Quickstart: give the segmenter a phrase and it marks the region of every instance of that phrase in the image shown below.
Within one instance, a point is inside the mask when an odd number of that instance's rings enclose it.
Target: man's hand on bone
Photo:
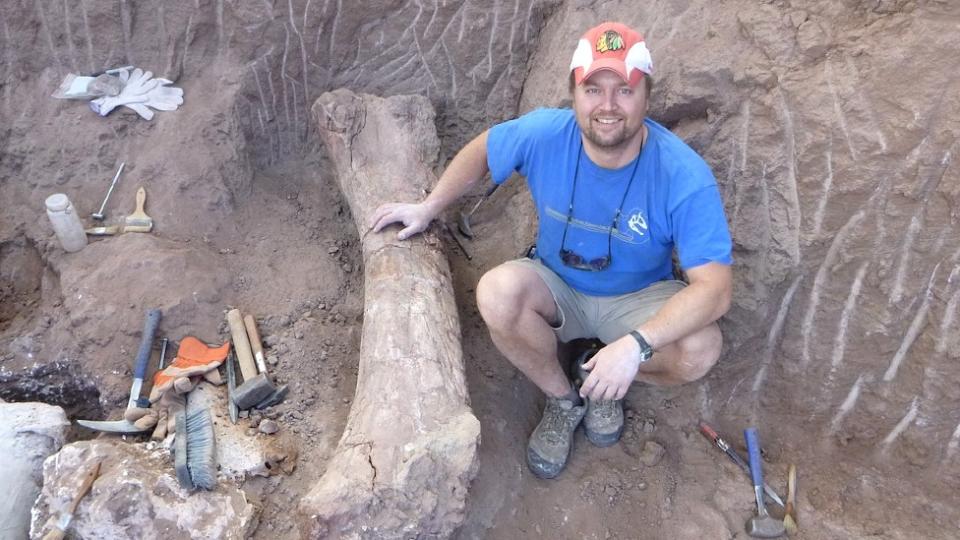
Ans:
[[[385,227],[393,223],[401,223],[405,226],[397,235],[398,240],[403,240],[424,231],[435,217],[429,207],[423,203],[412,204],[408,203],[389,203],[380,206],[374,213],[369,224],[373,232],[379,232]]]

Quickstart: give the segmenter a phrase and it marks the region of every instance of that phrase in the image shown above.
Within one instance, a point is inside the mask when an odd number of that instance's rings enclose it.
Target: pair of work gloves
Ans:
[[[154,440],[162,440],[170,433],[174,433],[176,413],[186,408],[186,396],[202,379],[216,385],[223,384],[218,369],[228,355],[230,346],[228,342],[219,347],[210,347],[191,335],[182,339],[176,357],[172,363],[154,375],[154,380],[149,399],[151,403],[151,408],[132,408],[125,411],[124,418],[142,429],[155,428],[152,435]]]
[[[117,95],[108,95],[94,99],[89,102],[90,108],[101,116],[105,116],[118,106],[124,106],[134,111],[145,120],[150,120],[154,115],[153,109],[167,111],[176,110],[183,102],[183,89],[170,86],[173,82],[164,78],[153,78],[153,73],[136,68],[131,71],[127,69],[122,69],[117,73],[123,87]]]

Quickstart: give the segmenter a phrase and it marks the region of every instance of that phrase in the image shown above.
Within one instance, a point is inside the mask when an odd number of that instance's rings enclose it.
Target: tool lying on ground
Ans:
[[[134,369],[134,377],[127,409],[143,409],[143,407],[138,407],[140,394],[152,348],[154,337],[161,318],[161,313],[159,309],[150,309],[147,313],[141,338],[141,342],[136,357]],[[124,420],[116,421],[99,421],[77,420],[78,424],[91,429],[107,432],[127,434],[142,433],[149,430],[151,426],[143,426],[125,418]]]
[[[175,427],[175,414],[186,407],[185,395],[192,390],[201,378],[217,385],[222,383],[218,370],[219,365],[225,360],[229,351],[229,342],[217,347],[211,347],[192,336],[186,336],[180,342],[176,357],[172,362],[154,375],[150,398],[153,407],[140,414],[140,410],[136,411],[140,416],[127,415],[126,418],[144,427],[156,427],[152,435],[152,439],[163,440]]]
[[[763,488],[764,484],[758,432],[755,428],[747,428],[744,432],[748,453],[751,475],[757,506],[757,515],[750,518],[746,523],[746,532],[751,536],[759,538],[776,538],[782,536],[785,532],[784,523],[770,516],[767,512],[763,498]]]
[[[472,257],[469,252],[456,234],[453,233],[446,221],[442,220],[438,220],[437,222],[441,230],[452,238],[457,245],[460,249],[464,256],[468,260],[472,260]]]
[[[236,308],[227,312],[227,317],[240,370],[244,380],[234,391],[234,402],[240,410],[247,410],[262,402],[274,393],[277,389],[265,373],[258,373],[240,311]]]
[[[718,434],[711,426],[701,421],[699,425],[700,432],[718,448],[723,451],[726,455],[744,471],[749,477],[751,473],[749,464],[722,438]],[[767,496],[775,503],[782,507],[785,505],[782,500],[768,484],[764,483],[763,489]]]
[[[153,222],[152,218],[145,213],[144,208],[146,197],[146,190],[141,186],[136,193],[136,208],[134,212],[126,217],[123,227],[123,232],[149,232],[152,230]]]
[[[792,536],[799,530],[796,521],[795,508],[796,486],[796,465],[790,464],[788,472],[787,491],[787,499],[785,508],[784,525],[786,531],[788,535]]]
[[[82,499],[90,490],[94,482],[99,475],[101,464],[98,460],[85,476],[78,491],[67,508],[66,512],[62,513],[55,526],[48,534],[43,537],[43,540],[61,540],[65,538],[66,532]]]
[[[248,314],[243,319],[245,328],[252,350],[257,368],[262,375],[267,375],[266,363],[261,340],[254,317]],[[262,409],[276,404],[282,402],[285,398],[289,390],[287,384],[275,389],[272,393],[259,403],[254,406],[258,409]]]
[[[226,365],[228,392],[228,406],[229,416],[232,424],[236,424],[238,420],[239,410],[234,401],[234,398],[236,386],[236,369],[235,365],[236,361],[235,355],[233,351],[231,351],[226,361]]]
[[[104,213],[105,207],[120,176],[126,163],[122,161],[110,185],[106,195],[98,212],[93,213],[91,216],[95,221],[102,221],[105,217]]]
[[[460,218],[458,222],[458,230],[466,237],[470,239],[475,238],[470,225],[470,220],[472,216],[482,204],[485,201],[496,191],[500,184],[493,184],[485,193],[481,198],[472,208],[468,213],[460,212]]]
[[[88,235],[93,236],[113,236],[119,234],[123,232],[119,225],[113,225],[109,226],[100,226],[88,228],[83,231]]]
[[[175,472],[180,485],[187,489],[213,489],[217,480],[213,421],[205,400],[201,406],[196,398],[192,399],[187,394],[185,408],[175,414],[176,435],[174,450]]]

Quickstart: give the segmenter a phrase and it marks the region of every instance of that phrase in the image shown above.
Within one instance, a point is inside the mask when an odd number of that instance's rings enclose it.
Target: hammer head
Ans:
[[[785,528],[783,522],[768,515],[758,515],[749,519],[746,523],[746,531],[749,536],[757,538],[779,538],[785,534]]]
[[[241,410],[247,410],[261,402],[273,393],[276,389],[274,385],[263,372],[257,375],[257,376],[245,381],[235,389],[233,396],[234,404]]]

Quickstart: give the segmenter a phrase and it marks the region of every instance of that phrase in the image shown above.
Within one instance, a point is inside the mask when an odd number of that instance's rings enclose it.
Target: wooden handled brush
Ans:
[[[799,530],[796,522],[795,509],[796,483],[796,466],[792,463],[789,467],[787,486],[787,500],[785,506],[784,526],[788,535],[792,536]]]
[[[151,232],[153,223],[152,218],[145,213],[144,208],[146,197],[146,190],[142,186],[137,190],[136,197],[136,208],[134,212],[126,217],[123,229],[124,232]]]
[[[65,538],[66,531],[83,497],[88,493],[99,474],[101,463],[98,461],[91,470],[87,473],[82,482],[80,488],[68,507],[67,511],[63,513],[55,526],[47,535],[43,537],[43,540],[61,540]]]

